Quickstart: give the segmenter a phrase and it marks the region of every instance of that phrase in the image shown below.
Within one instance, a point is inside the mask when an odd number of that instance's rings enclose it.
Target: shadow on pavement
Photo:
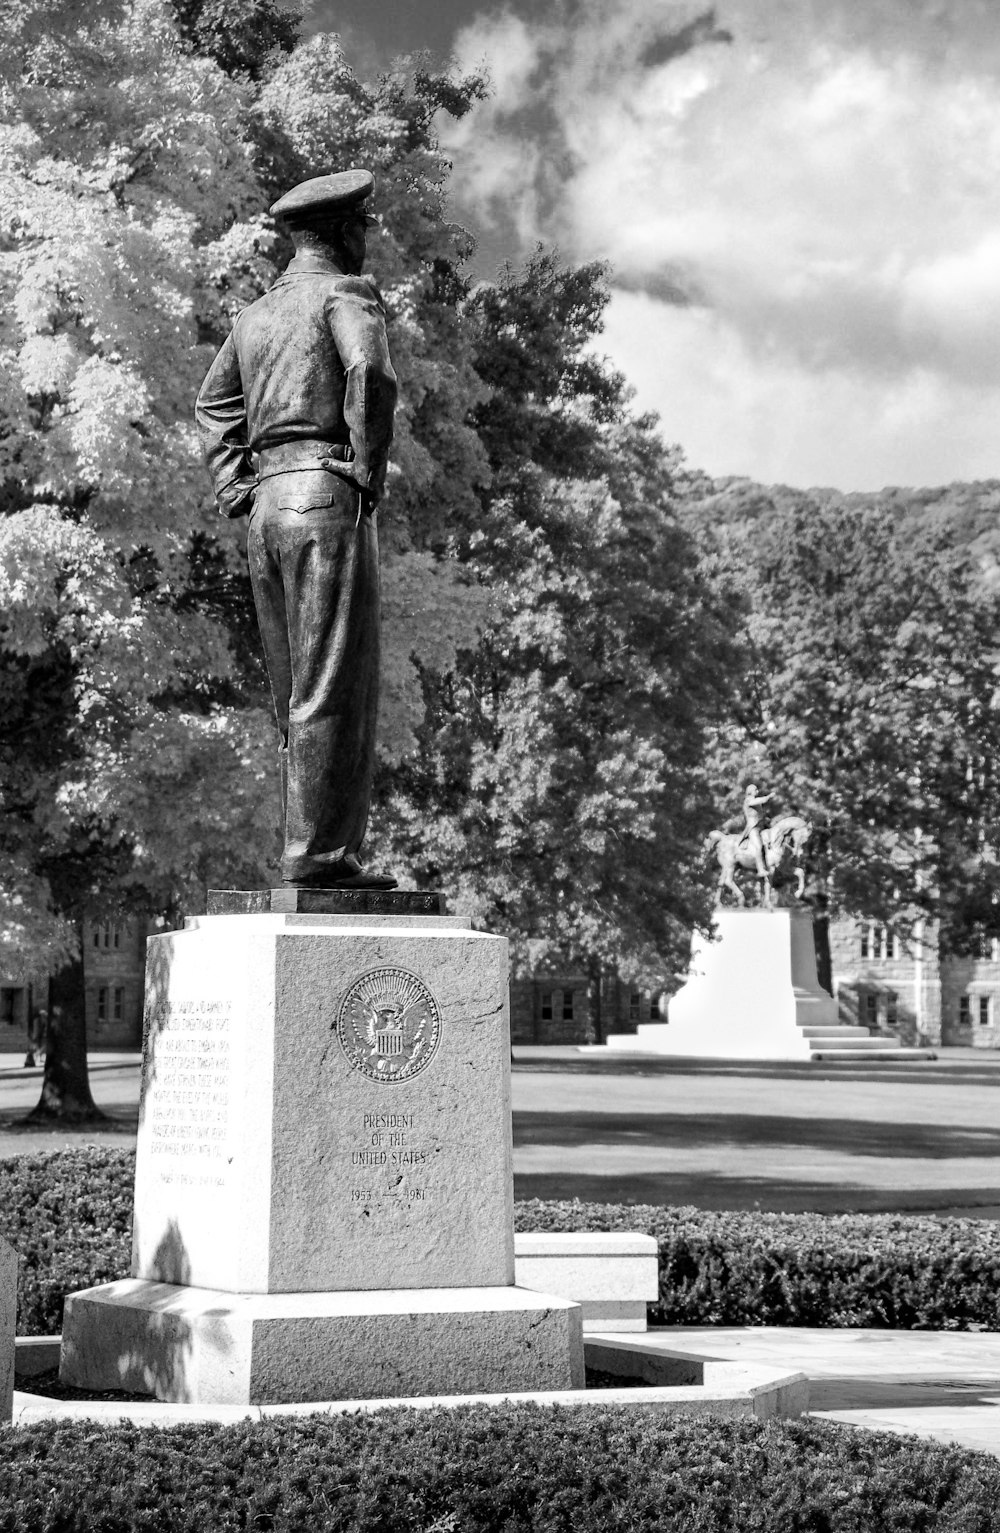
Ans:
[[[910,1408],[949,1409],[1000,1405],[1000,1379],[992,1382],[941,1381],[917,1379],[892,1379],[881,1381],[846,1375],[842,1377],[811,1377],[810,1382],[810,1411]]]
[[[573,1148],[584,1146],[617,1146],[627,1150],[654,1148],[690,1150],[706,1146],[717,1146],[721,1157],[747,1147],[829,1151],[841,1156],[868,1156],[940,1160],[962,1157],[1000,1158],[1000,1129],[972,1126],[854,1120],[840,1117],[812,1118],[731,1113],[706,1114],[560,1113],[515,1111],[513,1123],[514,1147],[543,1146]]]
[[[515,1047],[512,1071],[599,1076],[607,1077],[708,1076],[784,1080],[833,1078],[846,1081],[920,1083],[924,1082],[985,1085],[1000,1089],[1000,1051],[991,1052],[983,1061],[915,1061],[895,1063],[884,1061],[840,1061],[825,1059],[821,1062],[777,1062],[704,1059],[572,1055],[561,1051],[546,1058],[541,1048],[520,1051]]]
[[[752,1178],[731,1175],[651,1173],[642,1174],[626,1171],[621,1176],[565,1173],[514,1173],[515,1200],[534,1198],[634,1205],[692,1206],[711,1211],[853,1213],[900,1212],[950,1213],[972,1216],[997,1217],[997,1194],[960,1187],[939,1189],[871,1188],[804,1179]]]

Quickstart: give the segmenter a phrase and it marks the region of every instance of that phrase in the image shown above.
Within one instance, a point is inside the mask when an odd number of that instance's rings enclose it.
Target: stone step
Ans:
[[[882,1038],[874,1038],[869,1035],[853,1036],[842,1038],[836,1036],[814,1037],[807,1035],[807,1041],[811,1047],[819,1048],[831,1052],[850,1049],[859,1052],[869,1052],[880,1051],[885,1052],[898,1051],[901,1046],[898,1039]]]
[[[856,1060],[897,1062],[907,1060],[934,1060],[939,1057],[935,1049],[898,1046],[894,1048],[885,1046],[886,1040],[874,1040],[879,1046],[865,1050],[854,1047],[839,1048],[823,1045],[811,1051],[809,1057],[810,1061]]]
[[[839,1040],[856,1039],[865,1040],[872,1037],[867,1028],[847,1024],[827,1026],[804,1024],[799,1024],[800,1030],[808,1040],[824,1040],[828,1039]],[[896,1040],[887,1037],[884,1041],[891,1047]]]

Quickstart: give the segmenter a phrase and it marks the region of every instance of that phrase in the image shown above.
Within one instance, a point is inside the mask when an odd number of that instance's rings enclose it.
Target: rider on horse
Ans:
[[[745,789],[743,800],[743,811],[746,823],[746,828],[742,839],[753,855],[759,878],[766,880],[768,876],[760,827],[762,819],[760,807],[774,797],[774,793],[758,794],[757,785],[751,782]]]

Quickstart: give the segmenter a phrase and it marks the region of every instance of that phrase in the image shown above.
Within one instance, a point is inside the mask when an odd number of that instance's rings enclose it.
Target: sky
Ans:
[[[600,346],[636,389],[635,407],[658,412],[666,438],[681,445],[691,465],[713,474],[850,490],[1000,477],[1000,7],[992,0],[720,0],[716,7],[646,0],[317,0],[309,28],[339,32],[348,58],[362,76],[419,46],[490,73],[492,97],[461,122],[442,121],[442,137],[453,163],[453,212],[478,238],[477,271],[488,280],[504,258],[516,264],[541,240],[567,262],[607,260],[611,267],[611,296]]]

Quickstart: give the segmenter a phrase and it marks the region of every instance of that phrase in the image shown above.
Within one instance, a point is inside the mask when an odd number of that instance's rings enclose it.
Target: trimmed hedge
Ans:
[[[405,1533],[654,1533],[872,1533],[995,1533],[1000,1495],[1000,1463],[986,1455],[887,1434],[861,1432],[818,1421],[665,1420],[650,1412],[588,1407],[565,1411],[510,1405],[492,1410],[386,1411],[375,1416],[280,1418],[228,1427],[192,1426],[161,1430],[79,1423],[0,1430],[0,1533],[160,1533],[215,1533],[215,1529],[281,1533]]]
[[[658,1237],[661,1301],[649,1310],[653,1323],[1000,1330],[1000,1227],[993,1222],[889,1215],[830,1216],[807,1214],[708,1213],[694,1209],[531,1200],[515,1204],[516,1228],[539,1231],[642,1230]],[[122,1150],[89,1148],[15,1157],[0,1163],[0,1231],[20,1254],[19,1334],[54,1334],[60,1330],[64,1294],[127,1274],[129,1263],[134,1153]]]
[[[516,1229],[537,1231],[640,1230],[655,1235],[659,1245],[659,1304],[650,1307],[650,1323],[677,1325],[754,1325],[907,1329],[1000,1330],[1000,1225],[990,1221],[898,1215],[844,1215],[707,1212],[696,1209],[533,1200],[515,1204]]]
[[[88,1147],[0,1159],[0,1232],[14,1248],[19,1258],[17,1331],[18,1335],[49,1335],[61,1332],[63,1300],[66,1294],[129,1274],[135,1157],[134,1150]]]

